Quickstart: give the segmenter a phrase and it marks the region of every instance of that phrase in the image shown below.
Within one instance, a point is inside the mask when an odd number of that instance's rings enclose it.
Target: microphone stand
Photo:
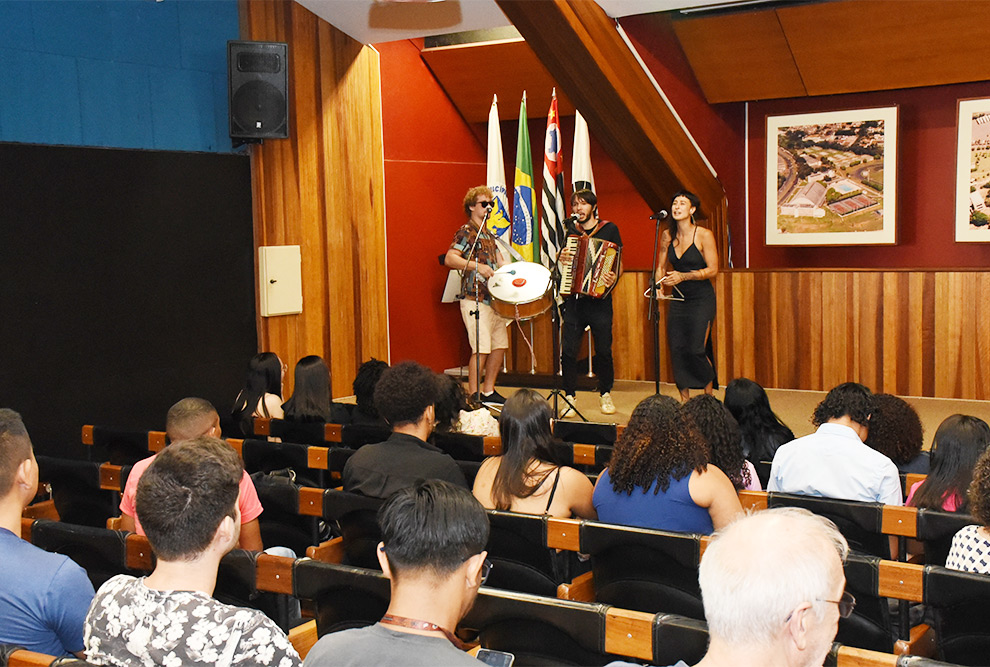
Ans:
[[[473,311],[469,311],[469,315],[473,316],[475,323],[475,359],[476,381],[475,393],[471,397],[471,401],[476,402],[478,406],[482,406],[482,393],[481,389],[482,383],[481,375],[480,346],[480,263],[475,255],[478,249],[480,239],[490,214],[491,208],[487,208],[485,219],[479,228],[466,258],[465,272],[473,256],[476,263],[473,279],[475,307]]]
[[[656,220],[654,249],[653,256],[653,269],[650,277],[651,283],[649,302],[648,320],[653,321],[654,372],[655,376],[655,394],[660,395],[660,369],[659,314],[659,306],[656,274],[658,266],[658,245],[661,221],[666,217],[665,211],[659,211],[650,218]]]
[[[553,293],[553,298],[551,308],[552,334],[552,357],[554,365],[552,369],[553,381],[553,389],[547,397],[548,402],[552,398],[552,408],[555,420],[559,414],[558,399],[563,400],[584,423],[589,421],[577,408],[575,404],[569,400],[562,390],[562,376],[560,343],[561,327],[561,315],[560,311],[561,303],[559,288],[561,277],[559,265],[559,249],[558,251],[558,261],[554,262],[551,277],[551,285]]]

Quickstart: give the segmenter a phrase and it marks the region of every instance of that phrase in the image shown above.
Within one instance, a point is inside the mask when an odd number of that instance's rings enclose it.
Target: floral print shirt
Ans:
[[[231,666],[236,665],[264,665],[274,667],[299,667],[301,660],[280,628],[270,619],[259,611],[224,604],[201,592],[153,590],[145,586],[144,579],[120,574],[107,581],[98,591],[86,618],[84,636],[86,659],[93,664],[132,667],[203,665]]]

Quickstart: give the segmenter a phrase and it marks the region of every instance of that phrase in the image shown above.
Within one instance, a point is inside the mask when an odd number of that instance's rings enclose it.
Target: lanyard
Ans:
[[[381,618],[380,623],[426,631],[439,632],[443,634],[454,646],[463,651],[468,648],[452,632],[440,626],[430,622],[387,614]]]

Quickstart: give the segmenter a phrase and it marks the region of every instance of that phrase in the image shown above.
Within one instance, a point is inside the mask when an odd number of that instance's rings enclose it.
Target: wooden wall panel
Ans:
[[[720,272],[715,281],[718,309],[715,332],[717,370],[721,385],[736,377],[748,377],[768,387],[825,391],[845,381],[862,382],[876,391],[904,395],[990,400],[990,339],[984,329],[990,315],[990,272],[972,271],[943,272],[903,271],[798,270],[786,271],[734,270]],[[613,350],[617,379],[652,380],[652,326],[646,319],[647,303],[642,294],[648,284],[648,272],[625,272],[614,292]],[[661,381],[672,382],[664,318],[666,306],[661,306]],[[545,373],[550,365],[549,344],[538,356],[538,370]],[[528,352],[523,367],[529,370]]]
[[[289,42],[290,139],[270,140],[252,147],[252,167],[256,245],[299,244],[302,252],[303,290],[303,314],[258,319],[259,348],[278,353],[291,366],[304,355],[319,354],[330,363],[334,396],[347,395],[358,365],[370,356],[388,359],[387,307],[385,297],[384,197],[380,86],[377,52],[352,40],[296,3],[257,0],[241,3],[242,33],[245,39]],[[287,374],[284,395],[292,393],[292,373]]]

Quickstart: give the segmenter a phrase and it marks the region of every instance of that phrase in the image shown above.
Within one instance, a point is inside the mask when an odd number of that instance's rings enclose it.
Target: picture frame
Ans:
[[[896,182],[898,106],[766,116],[766,242],[767,246],[896,245]]]
[[[990,242],[990,167],[990,98],[972,98],[958,100],[956,193],[955,208],[955,242]]]

